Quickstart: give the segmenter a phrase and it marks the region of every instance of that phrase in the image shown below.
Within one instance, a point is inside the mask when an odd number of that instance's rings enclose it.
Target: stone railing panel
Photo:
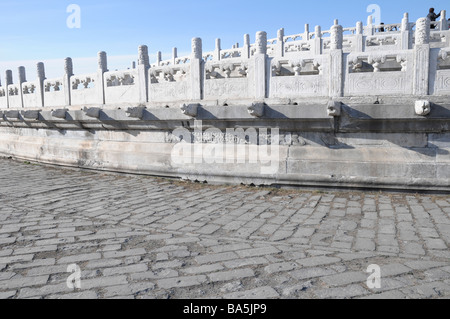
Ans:
[[[412,95],[412,79],[414,75],[413,64],[414,66],[414,53],[407,51],[393,52],[367,54],[350,54],[347,58],[347,65],[345,87],[344,91],[346,96],[389,95]]]
[[[35,82],[26,82],[22,83],[22,88],[23,104],[24,108],[35,108],[35,107],[40,105],[41,103],[40,99],[41,99],[40,93],[39,93],[38,89],[39,85],[38,81],[33,81]],[[63,104],[64,106],[64,100],[63,102],[62,106]]]
[[[53,107],[61,107],[65,106],[65,91],[63,78],[57,78],[45,80],[43,85],[44,91],[44,102],[46,106]]]
[[[401,35],[398,33],[389,33],[387,34],[383,33],[382,35],[379,33],[373,36],[367,36],[365,40],[365,51],[368,52],[383,50],[401,50]]]
[[[9,108],[21,108],[23,107],[22,100],[21,89],[21,85],[19,84],[9,84],[7,90],[8,94]]]
[[[450,95],[450,49],[431,49],[430,65],[430,74],[430,94],[439,95]]]
[[[189,93],[192,87],[189,76],[190,72],[189,64],[181,64],[181,65],[150,68],[149,73],[148,89],[149,95],[149,102],[165,102],[185,100],[189,100]]]
[[[70,79],[71,104],[74,105],[97,104],[103,104],[103,100],[99,97],[102,92],[102,73],[91,73],[93,74],[71,76]]]
[[[138,79],[139,75],[137,69],[131,69],[133,70],[108,72],[104,73],[104,84],[105,100],[105,104],[130,103],[139,103],[140,99],[139,89],[138,85],[139,81]]]
[[[273,59],[271,62],[271,72],[269,90],[269,97],[274,98],[291,98],[317,96],[328,96],[328,79],[329,61],[323,56],[310,56],[296,54],[297,56],[287,57],[279,59]]]
[[[242,59],[226,59],[223,61],[205,63],[204,100],[219,99],[240,99],[251,98],[254,94],[254,82],[251,77],[254,74],[253,69],[253,65],[246,60]]]

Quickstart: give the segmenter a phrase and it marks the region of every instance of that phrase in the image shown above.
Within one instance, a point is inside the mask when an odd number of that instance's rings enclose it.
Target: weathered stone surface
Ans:
[[[447,209],[450,202],[446,194],[434,194],[327,191],[316,192],[296,189],[278,190],[272,194],[259,188],[198,185],[171,180],[64,169],[0,159],[0,189],[2,204],[0,219],[0,239],[17,238],[3,246],[0,255],[0,297],[5,298],[202,298],[422,298],[445,298],[449,296],[450,275],[449,254],[446,249],[440,249],[433,240],[441,240],[446,244]],[[368,288],[369,265],[379,265],[381,274],[381,288]],[[67,281],[74,273],[67,270],[72,262],[80,268],[81,289],[68,288]],[[190,225],[174,230],[164,229],[177,221],[187,221]],[[234,235],[241,230],[252,229],[252,234],[244,239]],[[209,225],[222,227],[211,233],[203,231]],[[346,214],[348,208],[362,209],[360,213]],[[237,227],[223,228],[234,220],[240,222]],[[358,245],[359,240],[370,240],[371,246]],[[143,225],[140,221],[153,216],[159,217]],[[286,238],[271,242],[276,232]],[[394,217],[381,215],[390,209],[394,211]],[[398,218],[399,214],[410,214],[409,218]],[[345,214],[330,214],[337,209]],[[276,228],[272,233],[266,225]],[[373,221],[363,226],[363,221]],[[300,236],[296,231],[305,230]],[[101,214],[92,214],[99,209]]]

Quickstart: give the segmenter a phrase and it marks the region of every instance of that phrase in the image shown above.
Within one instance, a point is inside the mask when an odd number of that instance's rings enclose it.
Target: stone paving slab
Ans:
[[[0,299],[14,298],[85,299],[108,298],[151,298],[158,299],[177,298],[291,299],[306,298],[450,298],[450,195],[377,192],[285,190],[236,186],[213,186],[141,176],[135,176],[35,165],[0,158]],[[368,266],[378,266],[380,271],[380,287],[372,287],[374,273]]]

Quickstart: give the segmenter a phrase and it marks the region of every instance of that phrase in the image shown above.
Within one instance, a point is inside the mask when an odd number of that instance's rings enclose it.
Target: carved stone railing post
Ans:
[[[161,51],[158,51],[157,54],[157,58],[156,65],[159,66],[161,65],[162,58],[162,54]]]
[[[214,57],[213,56],[214,61],[220,61],[221,59],[221,40],[222,39],[218,38],[215,40],[215,44]]]
[[[440,30],[444,31],[448,30],[448,22],[446,16],[446,10],[442,10],[441,13],[440,24],[439,22],[440,26]]]
[[[355,42],[354,51],[359,52],[363,52],[365,49],[363,31],[363,24],[360,20],[356,25]]]
[[[178,56],[178,52],[176,47],[175,46],[172,50],[172,64],[175,65],[176,65],[176,60]]]
[[[10,70],[6,70],[5,75],[5,83],[6,93],[8,108],[10,107],[9,94],[9,85],[11,85],[13,84],[13,80],[12,71]]]
[[[193,38],[192,41],[191,66],[190,74],[192,89],[190,98],[193,100],[202,100],[203,84],[203,69],[202,46],[202,42],[201,38]]]
[[[304,41],[308,41],[310,37],[309,24],[305,24],[305,31],[303,35],[303,37]]]
[[[243,58],[249,59],[251,55],[250,52],[250,38],[249,34],[245,34],[244,37],[243,55]]]
[[[330,44],[330,79],[329,83],[330,85],[329,89],[330,89],[329,93],[330,97],[341,97],[343,94],[343,31],[343,27],[338,24],[338,20],[336,20],[330,31],[331,32],[330,39],[331,43]]]
[[[99,70],[98,68],[98,73],[97,86],[96,84],[97,89],[98,99],[99,103],[104,104],[105,104],[104,80],[104,78],[103,73],[108,72],[107,63],[107,56],[106,52],[102,51],[101,50],[98,54],[98,64]]]
[[[364,27],[364,35],[366,36],[370,36],[374,35],[374,29],[375,31],[373,24],[373,17],[374,16],[370,15],[367,20],[367,26]]]
[[[430,59],[430,46],[429,42],[430,34],[430,20],[426,18],[419,18],[416,23],[415,39],[414,56],[415,68],[414,75],[413,90],[413,94],[420,96],[428,95],[429,89],[429,81]]]
[[[37,78],[38,82],[37,84],[36,93],[39,97],[39,99],[38,104],[40,101],[40,107],[44,107],[45,106],[44,93],[44,82],[46,78],[45,73],[45,68],[44,63],[40,62],[38,62],[36,68],[37,66]]]
[[[65,104],[68,106],[72,105],[71,104],[71,92],[70,77],[74,75],[73,72],[73,62],[71,58],[67,57],[64,61],[64,69],[63,86],[65,97]]]
[[[317,55],[321,55],[323,51],[322,50],[323,44],[321,27],[320,26],[316,26],[315,29],[314,48],[314,54]]]
[[[138,75],[139,97],[139,101],[141,104],[145,103],[149,100],[148,83],[148,71],[150,67],[148,48],[145,44],[138,47]]]
[[[266,70],[267,48],[267,33],[263,31],[256,33],[256,40],[255,47],[256,45],[256,50],[253,57],[254,63],[254,70],[255,92],[255,98],[258,100],[266,98]]]
[[[284,55],[284,28],[282,28],[278,30],[277,35],[276,53],[278,57],[283,57]]]
[[[401,48],[402,50],[406,50],[411,49],[412,45],[411,44],[411,34],[409,26],[409,14],[404,12],[404,16],[402,20],[401,29]]]
[[[22,108],[24,107],[23,98],[22,83],[26,82],[26,72],[25,67],[22,66],[18,67],[18,75],[19,83],[18,81],[19,89],[20,104]]]

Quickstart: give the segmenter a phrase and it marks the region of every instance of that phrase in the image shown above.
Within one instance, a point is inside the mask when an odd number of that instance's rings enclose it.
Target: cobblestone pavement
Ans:
[[[449,298],[450,291],[450,196],[371,192],[328,192],[203,185],[139,176],[133,176],[41,166],[0,159],[0,298],[234,298]],[[366,271],[369,265],[379,265],[381,269],[381,288],[370,289],[367,280],[371,273]],[[68,277],[75,275],[68,266],[78,265],[81,272],[81,288],[68,288]]]

